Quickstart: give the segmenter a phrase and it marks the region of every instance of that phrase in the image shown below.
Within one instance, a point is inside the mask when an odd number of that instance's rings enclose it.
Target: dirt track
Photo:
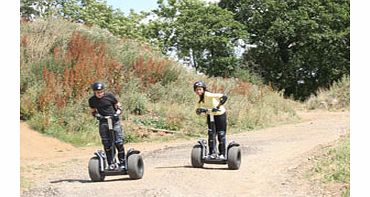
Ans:
[[[145,164],[145,172],[142,180],[129,180],[127,176],[116,176],[106,177],[106,182],[94,183],[90,181],[87,171],[87,164],[89,159],[98,147],[79,149],[50,138],[42,136],[29,129],[25,124],[21,122],[21,176],[28,182],[32,182],[30,189],[22,191],[21,195],[25,197],[32,196],[138,196],[287,196],[337,196],[338,193],[311,189],[304,180],[297,180],[294,172],[308,158],[317,147],[332,143],[349,130],[349,112],[311,112],[313,113],[301,113],[302,123],[291,124],[234,135],[227,135],[227,141],[234,139],[242,145],[242,163],[240,169],[236,171],[227,170],[227,165],[206,165],[201,169],[191,168],[190,157],[191,148],[197,140],[170,142],[161,144],[157,143],[127,144],[126,149],[130,147],[141,150]]]

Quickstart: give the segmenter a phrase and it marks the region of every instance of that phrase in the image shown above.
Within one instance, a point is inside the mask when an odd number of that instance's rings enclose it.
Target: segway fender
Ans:
[[[104,172],[104,162],[106,158],[105,152],[101,150],[97,150],[94,154],[99,158],[100,166],[99,164],[100,168],[100,171],[103,172]]]
[[[202,159],[203,161],[206,157],[207,153],[206,154],[207,150],[207,141],[203,139],[199,139],[201,140],[198,140],[198,144],[201,146],[202,150]]]
[[[135,154],[140,154],[140,151],[138,150],[136,150],[132,148],[130,148],[127,152],[127,159],[130,155]]]
[[[206,140],[202,139],[198,140],[198,142],[202,147],[206,147],[207,143]]]
[[[240,146],[240,144],[234,141],[231,141],[228,145],[227,149],[228,151],[231,147],[236,146]]]

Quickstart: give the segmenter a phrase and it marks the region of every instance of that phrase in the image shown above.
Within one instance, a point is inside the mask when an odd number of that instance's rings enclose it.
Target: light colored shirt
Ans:
[[[203,102],[200,102],[200,104],[197,100],[196,107],[197,108],[203,108],[210,109],[214,108],[218,106],[220,102],[220,98],[224,95],[220,93],[212,93],[207,91],[206,90],[204,94],[204,98]],[[219,108],[220,111],[214,112],[214,115],[221,115],[225,113],[226,111],[225,107],[222,104]]]

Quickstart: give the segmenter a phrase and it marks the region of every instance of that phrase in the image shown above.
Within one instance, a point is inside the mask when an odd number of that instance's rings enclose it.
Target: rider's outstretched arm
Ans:
[[[98,113],[96,108],[90,108],[91,110],[91,115],[95,117],[97,113]]]
[[[122,111],[122,106],[120,102],[118,102],[115,104],[116,114],[120,115]]]
[[[224,95],[220,98],[220,102],[218,106],[217,105],[218,109],[221,105],[225,104],[228,98],[226,95]]]
[[[226,102],[228,98],[225,94],[217,93],[215,93],[207,92],[206,96],[211,97],[218,99],[219,99],[219,103],[216,108],[218,108]]]

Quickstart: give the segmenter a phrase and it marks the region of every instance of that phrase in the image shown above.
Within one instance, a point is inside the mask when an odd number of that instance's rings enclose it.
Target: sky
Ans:
[[[157,8],[157,0],[106,0],[108,5],[110,5],[114,8],[112,9],[119,9],[124,12],[125,16],[126,15],[130,12],[130,9],[132,9],[136,12],[146,11],[150,11],[153,9]],[[203,1],[210,2],[217,2],[220,0],[205,0]]]
[[[130,9],[132,9],[136,12],[147,11],[157,8],[157,0],[106,0],[108,5],[110,5],[114,8],[112,9],[120,9],[124,14],[128,14],[130,11]]]

